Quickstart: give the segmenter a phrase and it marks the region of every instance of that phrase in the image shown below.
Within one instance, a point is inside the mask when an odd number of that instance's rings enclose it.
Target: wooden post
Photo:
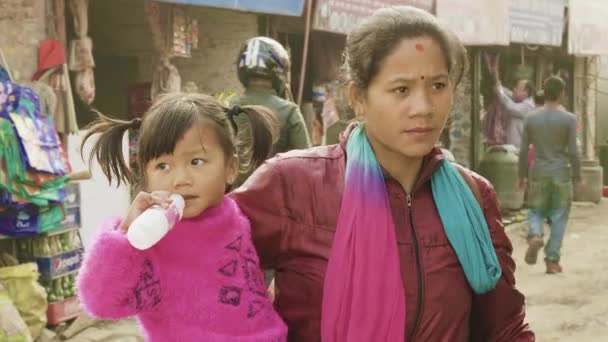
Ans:
[[[311,27],[312,9],[313,0],[307,0],[306,13],[305,35],[304,40],[303,53],[302,60],[302,64],[300,72],[300,77],[298,91],[297,103],[300,107],[302,105],[303,91],[307,66],[307,61],[309,45]]]
[[[479,166],[481,145],[481,126],[480,111],[481,113],[480,102],[481,62],[481,50],[478,48],[473,48],[473,57],[471,61],[471,80],[472,84],[471,99],[471,157],[470,169],[477,170]]]

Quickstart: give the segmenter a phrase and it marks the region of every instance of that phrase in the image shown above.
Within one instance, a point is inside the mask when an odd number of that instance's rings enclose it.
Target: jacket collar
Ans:
[[[434,147],[423,159],[423,163],[417,179],[413,187],[413,191],[417,190],[421,186],[430,180],[435,171],[440,167],[445,158],[440,148]],[[346,156],[346,146],[348,138],[355,127],[359,126],[359,123],[351,123],[340,136],[339,144]],[[386,180],[391,180],[396,181],[388,172],[388,171],[381,166],[382,171]]]

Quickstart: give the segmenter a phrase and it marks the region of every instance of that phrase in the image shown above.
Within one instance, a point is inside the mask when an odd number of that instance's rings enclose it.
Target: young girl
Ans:
[[[156,102],[142,120],[136,119],[130,122],[113,120],[100,115],[100,120],[93,124],[83,142],[93,135],[101,133],[90,157],[97,159],[108,179],[131,183],[136,182],[135,176],[128,168],[122,156],[122,137],[128,129],[140,129],[138,161],[142,175],[139,184],[145,191],[138,194],[123,219],[111,219],[102,225],[99,236],[87,252],[77,282],[80,299],[86,311],[98,318],[115,320],[137,315],[148,341],[285,341],[287,333],[286,326],[274,310],[267,296],[257,254],[251,240],[250,223],[232,199],[224,195],[237,176],[239,168],[236,146],[234,116],[248,114],[254,147],[247,152],[251,156],[249,166],[254,167],[262,163],[270,151],[273,138],[274,124],[271,113],[261,107],[224,108],[211,96],[178,93],[166,95]],[[182,220],[154,246],[142,252],[131,246],[125,234],[133,220],[152,205],[168,206],[170,194],[180,194],[186,202]]]

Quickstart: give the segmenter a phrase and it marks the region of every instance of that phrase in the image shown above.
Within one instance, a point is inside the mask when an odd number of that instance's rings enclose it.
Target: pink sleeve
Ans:
[[[130,245],[125,234],[117,229],[120,223],[120,219],[112,219],[101,225],[99,234],[90,248],[86,250],[83,265],[79,272],[77,283],[79,298],[84,309],[93,317],[105,319],[120,319],[136,315],[141,311],[156,305],[160,301],[152,283],[157,279],[151,263],[142,252],[137,250]]]

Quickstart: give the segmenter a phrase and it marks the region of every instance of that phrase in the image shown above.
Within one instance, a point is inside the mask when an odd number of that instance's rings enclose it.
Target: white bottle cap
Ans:
[[[178,194],[174,194],[170,196],[171,200],[173,201],[172,204],[175,205],[178,210],[180,214],[180,219],[182,218],[185,207],[185,202],[184,198],[180,195]]]
[[[136,218],[131,225],[127,233],[127,238],[132,246],[140,250],[146,250],[154,245],[167,234],[169,228],[169,224],[165,214],[161,209],[157,210],[151,209],[153,210],[148,209],[145,213]]]

